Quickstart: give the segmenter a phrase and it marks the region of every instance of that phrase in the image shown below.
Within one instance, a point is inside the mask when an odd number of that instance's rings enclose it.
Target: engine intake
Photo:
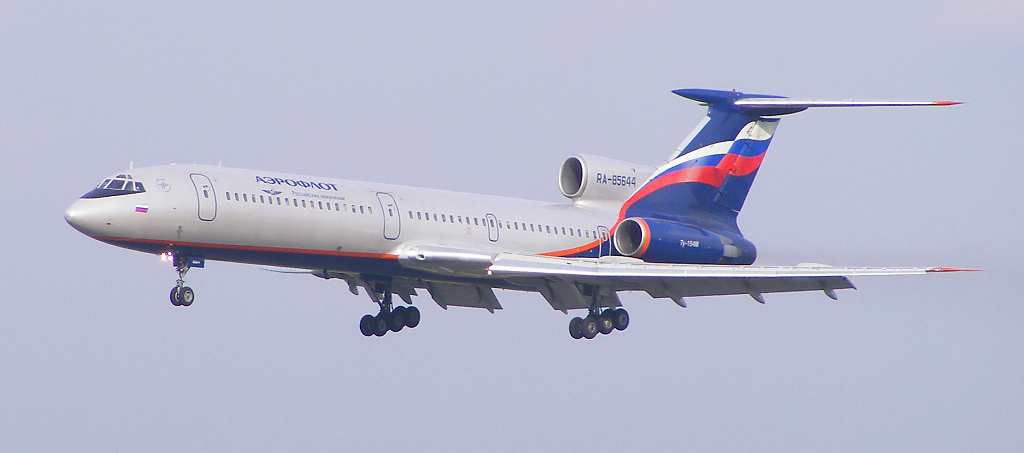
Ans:
[[[633,217],[620,222],[613,235],[613,242],[617,251],[624,256],[641,258],[649,262],[704,264],[752,264],[757,255],[754,245],[740,236],[724,236],[694,226],[656,219]]]
[[[561,165],[559,173],[559,187],[563,195],[577,202],[598,201],[623,202],[639,188],[656,171],[655,167],[643,166],[596,156],[581,154],[567,158]]]

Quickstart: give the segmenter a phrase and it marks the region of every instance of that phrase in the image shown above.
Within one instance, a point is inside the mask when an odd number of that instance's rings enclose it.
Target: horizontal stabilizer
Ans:
[[[781,96],[756,94],[748,94],[740,92],[702,89],[679,89],[672,93],[696,101],[722,111],[731,111],[758,116],[774,116],[795,113],[814,107],[875,107],[916,106],[944,106],[962,104],[956,101],[886,101],[864,100],[805,100],[793,99]]]
[[[951,101],[887,101],[865,100],[803,100],[784,98],[745,98],[734,101],[734,105],[742,107],[764,108],[781,107],[800,107],[804,108],[817,107],[875,107],[898,106],[944,106],[961,104],[963,102]]]

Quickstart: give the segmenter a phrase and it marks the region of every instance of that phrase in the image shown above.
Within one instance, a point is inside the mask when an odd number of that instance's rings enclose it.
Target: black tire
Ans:
[[[389,331],[388,318],[387,314],[382,313],[376,316],[375,316],[371,325],[373,329],[373,333],[375,336],[382,337]]]
[[[621,308],[615,310],[611,318],[613,322],[615,329],[622,331],[628,327],[629,323],[629,316],[627,311]]]
[[[588,316],[582,320],[582,326],[581,333],[584,338],[589,339],[593,339],[597,335],[599,330],[597,320],[592,316]]]
[[[597,323],[599,332],[604,335],[608,334],[615,330],[614,328],[613,321],[611,317],[603,314],[596,318]]]
[[[359,325],[360,331],[363,335],[368,337],[374,335],[374,330],[372,324],[374,320],[374,316],[369,314],[362,316]]]
[[[399,306],[394,309],[388,316],[388,323],[389,329],[393,332],[398,332],[402,330],[405,326],[405,321],[403,316],[403,312],[406,311],[404,307]]]
[[[572,338],[577,340],[583,338],[582,327],[583,323],[583,319],[579,317],[574,317],[569,324],[569,333]]]
[[[420,312],[416,306],[410,306],[405,309],[403,313],[403,317],[405,321],[405,325],[410,328],[414,328],[420,323],[421,317]]]
[[[178,287],[174,286],[171,290],[170,295],[170,302],[175,306],[179,306],[181,305],[178,299]]]
[[[191,288],[186,286],[182,288],[178,295],[179,303],[183,306],[190,306],[194,301],[195,297],[194,292]]]

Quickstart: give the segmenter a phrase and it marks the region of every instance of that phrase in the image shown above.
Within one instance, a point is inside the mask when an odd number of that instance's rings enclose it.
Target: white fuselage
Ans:
[[[482,251],[563,256],[599,256],[609,254],[609,241],[602,241],[617,221],[618,204],[576,202],[560,204],[411,187],[200,165],[167,165],[133,169],[123,172],[144,185],[146,192],[96,198],[81,198],[67,209],[65,217],[72,226],[93,238],[127,248],[153,253],[182,252],[208,259],[300,268],[354,271],[388,271],[404,247],[425,244]]]

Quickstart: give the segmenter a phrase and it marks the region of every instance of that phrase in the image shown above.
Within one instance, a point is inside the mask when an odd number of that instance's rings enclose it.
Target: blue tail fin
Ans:
[[[743,204],[779,121],[778,116],[800,112],[812,107],[921,106],[943,106],[960,104],[953,101],[929,101],[795,100],[779,96],[748,94],[738,92],[700,89],[681,89],[672,91],[678,95],[699,102],[708,107],[707,117],[680,146],[667,163],[661,166],[621,207],[619,218],[638,217],[656,218],[702,224],[713,223],[736,231],[735,219]]]
[[[673,91],[679,95],[703,103],[709,107],[707,117],[680,146],[677,150],[623,206],[619,218],[644,217],[703,223],[707,221],[734,227],[736,217],[742,206],[780,119],[764,117],[798,112],[807,108],[803,106],[758,106],[750,107],[738,105],[736,101],[749,98],[763,100],[786,99],[776,96],[750,95],[737,92],[689,89]]]

